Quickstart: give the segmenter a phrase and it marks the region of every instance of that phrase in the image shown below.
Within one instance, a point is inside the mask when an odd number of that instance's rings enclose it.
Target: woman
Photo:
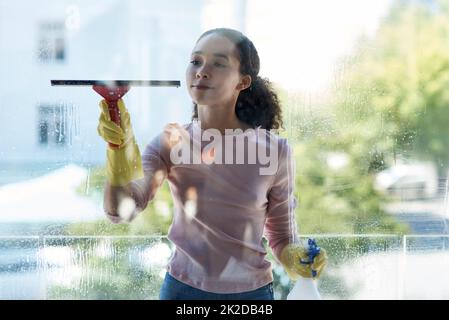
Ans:
[[[151,201],[164,179],[168,180],[175,206],[174,219],[167,236],[175,246],[160,293],[160,299],[249,299],[268,300],[273,299],[271,263],[265,260],[266,251],[261,237],[265,234],[276,258],[280,261],[291,278],[310,277],[313,269],[319,277],[327,261],[326,251],[322,250],[312,263],[300,263],[308,259],[306,250],[298,241],[294,212],[296,205],[294,194],[294,168],[291,149],[286,140],[269,131],[282,125],[281,110],[277,97],[268,80],[259,77],[259,56],[253,44],[244,34],[234,30],[221,28],[205,32],[196,42],[186,73],[186,84],[194,104],[192,122],[184,125],[170,124],[147,146],[142,159],[131,128],[130,117],[122,100],[118,101],[121,114],[121,128],[110,121],[106,102],[99,103],[102,110],[98,132],[108,142],[120,147],[107,149],[107,178],[104,199],[105,211],[112,222],[129,221]]]

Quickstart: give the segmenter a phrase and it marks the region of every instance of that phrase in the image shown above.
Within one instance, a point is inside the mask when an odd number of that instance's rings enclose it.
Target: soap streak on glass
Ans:
[[[62,100],[58,101],[56,110],[53,114],[53,120],[55,124],[55,130],[56,140],[58,144],[65,145],[69,147],[73,147],[73,140],[80,137],[80,125],[79,127],[80,120],[80,116],[78,108],[75,104]]]
[[[449,230],[447,225],[447,221],[449,218],[448,205],[448,201],[449,183],[449,176],[447,176],[446,179],[445,188],[444,207],[444,219],[443,219],[445,230],[445,234],[449,234]]]

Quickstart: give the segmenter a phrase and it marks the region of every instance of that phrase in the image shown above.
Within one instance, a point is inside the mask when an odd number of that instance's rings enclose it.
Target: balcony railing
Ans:
[[[0,237],[0,299],[158,299],[159,290],[162,283],[166,265],[174,248],[165,236],[32,236],[26,237],[14,236]],[[449,235],[353,235],[326,235],[305,235],[304,238],[315,237],[319,245],[327,250],[329,257],[329,265],[317,284],[323,299],[449,299]],[[275,298],[284,300],[292,285],[282,268],[273,258],[270,253],[267,257],[273,264]]]

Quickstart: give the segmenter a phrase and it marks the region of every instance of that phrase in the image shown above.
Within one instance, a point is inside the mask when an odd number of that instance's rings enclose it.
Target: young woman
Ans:
[[[298,241],[294,212],[296,205],[294,194],[294,165],[289,144],[271,131],[282,127],[281,110],[277,97],[268,80],[259,77],[259,56],[253,44],[243,33],[230,29],[213,29],[202,34],[194,46],[186,74],[186,84],[194,104],[192,122],[182,125],[170,124],[147,145],[142,157],[135,141],[126,107],[120,99],[121,127],[110,121],[107,106],[103,100],[100,104],[102,110],[98,131],[105,141],[120,147],[107,149],[107,178],[104,197],[105,211],[112,222],[129,221],[151,201],[164,179],[168,179],[175,207],[174,218],[167,237],[175,246],[160,293],[160,299],[273,299],[271,263],[264,259],[267,253],[263,243],[264,233],[274,254],[292,279],[311,276],[314,269],[319,277],[327,261],[326,251],[322,250],[311,265],[300,262],[308,259],[307,251]]]

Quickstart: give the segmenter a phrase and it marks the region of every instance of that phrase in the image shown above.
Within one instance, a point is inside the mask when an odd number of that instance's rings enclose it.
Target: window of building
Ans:
[[[67,117],[65,116],[66,112],[65,106],[40,105],[38,111],[38,140],[40,145],[66,145],[66,127]]]
[[[62,62],[65,60],[66,54],[65,27],[63,22],[46,22],[44,23],[40,23],[38,27],[38,47],[37,52],[38,60],[44,63],[58,62]]]

